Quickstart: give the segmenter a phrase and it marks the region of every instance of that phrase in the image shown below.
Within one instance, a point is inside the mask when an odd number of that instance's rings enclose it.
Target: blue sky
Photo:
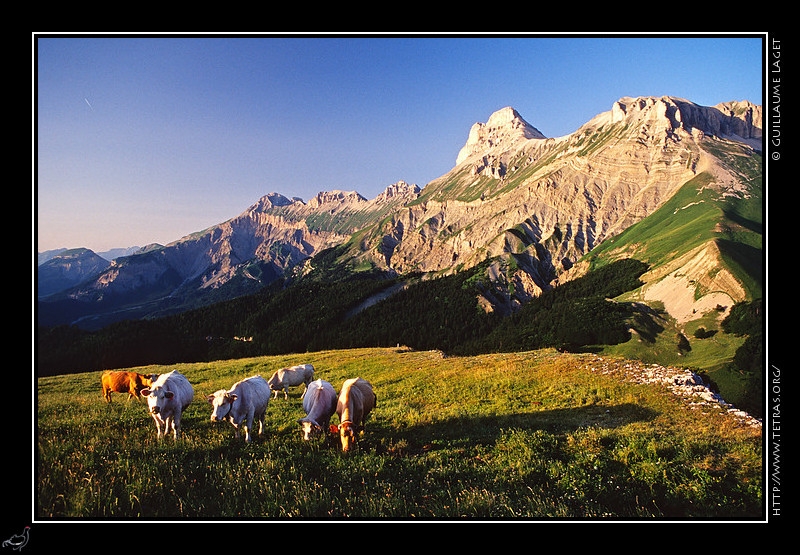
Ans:
[[[238,215],[267,193],[276,192],[309,200],[321,190],[354,190],[371,199],[397,180],[423,185],[451,170],[474,122],[485,122],[494,111],[510,105],[549,138],[568,134],[624,96],[675,96],[708,106],[735,99],[762,103],[762,41],[760,37],[691,36],[656,38],[638,37],[424,37],[295,37],[217,35],[213,37],[37,37],[34,66],[36,149],[36,250],[87,247],[97,251],[156,242],[165,244]]]

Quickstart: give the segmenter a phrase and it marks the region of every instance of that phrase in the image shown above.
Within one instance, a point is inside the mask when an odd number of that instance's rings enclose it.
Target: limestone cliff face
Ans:
[[[710,186],[738,195],[744,189],[739,175],[723,164],[704,146],[711,136],[716,141],[734,141],[761,150],[762,108],[743,101],[705,107],[674,97],[624,98],[568,136],[547,139],[510,106],[493,113],[485,123],[474,123],[451,171],[422,188],[399,181],[370,201],[354,191],[324,191],[306,203],[274,193],[265,196],[235,218],[162,247],[118,260],[93,282],[70,291],[73,299],[98,300],[108,296],[124,297],[129,301],[167,297],[186,288],[215,288],[238,276],[263,282],[276,278],[325,248],[348,242],[349,249],[342,255],[400,275],[407,272],[447,273],[470,267],[490,258],[501,257],[492,270],[494,278],[513,284],[520,301],[576,274],[575,263],[595,246],[651,214],[688,181],[702,172],[714,176]]]
[[[728,103],[710,108],[672,97],[624,98],[567,137],[546,138],[509,107],[492,114],[486,124],[474,124],[452,170],[426,186],[417,200],[400,209],[379,229],[374,230],[361,245],[361,256],[398,273],[411,271],[446,272],[473,265],[493,256],[505,256],[513,267],[526,274],[516,278],[527,284],[527,295],[554,284],[559,275],[600,242],[647,216],[700,171],[715,171],[718,185],[735,188],[739,183],[700,145],[709,135],[746,142],[761,149],[761,108],[748,103]]]
[[[456,166],[471,156],[476,154],[483,155],[494,150],[507,150],[515,145],[530,139],[545,139],[544,135],[534,127],[524,120],[517,111],[510,107],[506,107],[492,114],[485,124],[478,122],[474,124],[470,130],[467,142],[457,155]]]
[[[300,199],[289,199],[277,193],[267,194],[237,217],[164,246],[136,255],[119,259],[94,281],[69,294],[75,300],[99,300],[108,295],[154,297],[172,294],[184,286],[212,288],[225,284],[237,275],[255,279],[248,268],[255,263],[268,270],[268,276],[280,275],[321,250],[341,243],[363,226],[369,225],[419,194],[419,187],[400,181],[390,186],[372,202],[355,192],[333,191],[320,193],[306,204]]]

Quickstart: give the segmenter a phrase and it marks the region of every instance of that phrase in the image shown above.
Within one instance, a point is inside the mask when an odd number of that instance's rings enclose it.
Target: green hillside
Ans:
[[[762,433],[714,404],[697,409],[659,384],[635,384],[626,376],[645,369],[636,363],[590,354],[559,353],[551,349],[512,354],[445,358],[439,351],[413,351],[393,348],[334,351],[167,366],[148,366],[140,371],[160,373],[175,369],[185,374],[194,386],[195,398],[182,419],[183,437],[176,445],[170,437],[159,444],[145,405],[116,394],[108,405],[100,394],[100,371],[37,379],[37,433],[35,479],[35,519],[254,519],[649,519],[758,519],[763,517]],[[230,424],[210,422],[206,395],[253,374],[268,376],[277,368],[296,363],[313,363],[318,377],[340,388],[344,379],[359,375],[371,381],[379,400],[355,453],[344,456],[335,442],[303,444],[296,421],[303,415],[299,388],[270,402],[264,434],[248,445],[234,439]]]
[[[636,258],[655,268],[664,265],[708,241],[714,241],[721,251],[724,264],[744,286],[749,300],[763,296],[763,216],[762,159],[759,154],[746,153],[741,145],[708,139],[704,146],[726,161],[743,182],[745,190],[734,194],[722,194],[713,185],[714,178],[708,173],[701,173],[685,184],[655,212],[616,236],[605,241],[592,250],[586,257],[594,268],[620,258]]]
[[[594,249],[585,257],[590,269],[600,268],[616,260],[631,258],[646,262],[652,269],[642,278],[646,285],[618,296],[616,300],[645,306],[631,322],[634,333],[629,342],[605,347],[603,352],[651,362],[689,366],[704,372],[717,384],[727,400],[760,414],[762,368],[755,369],[748,363],[742,365],[742,352],[747,334],[738,335],[722,333],[721,326],[725,312],[736,302],[744,303],[757,302],[762,298],[764,285],[762,160],[760,155],[747,153],[741,145],[718,140],[707,140],[703,146],[723,160],[745,186],[735,194],[721,194],[708,173],[702,173],[684,185],[654,213]],[[705,275],[694,275],[695,299],[716,292],[708,286],[722,269],[730,273],[743,290],[742,298],[730,300],[720,307],[693,315],[688,322],[679,322],[665,311],[663,304],[646,300],[643,290],[663,277],[673,262],[705,245],[718,256]],[[758,340],[762,341],[759,324]],[[754,341],[757,335],[749,334]]]
[[[457,274],[426,280],[412,276],[392,281],[366,272],[350,273],[338,265],[323,266],[288,287],[274,287],[252,295],[160,319],[122,322],[91,333],[71,326],[39,330],[37,337],[37,375],[41,376],[152,364],[222,360],[252,356],[363,347],[391,347],[401,343],[418,350],[439,349],[450,355],[526,351],[547,347],[614,353],[641,360],[694,367],[704,371],[715,370],[708,364],[729,363],[750,332],[737,334],[719,330],[719,322],[705,324],[717,333],[701,340],[690,335],[692,349],[679,349],[674,324],[664,315],[637,302],[608,300],[636,290],[648,266],[633,259],[623,259],[606,265],[535,298],[510,317],[485,312],[478,301],[479,294],[498,294],[485,272],[488,262]],[[746,380],[716,380],[725,399],[758,416],[763,412],[757,371],[750,370]],[[393,289],[396,293],[376,304],[368,302]]]

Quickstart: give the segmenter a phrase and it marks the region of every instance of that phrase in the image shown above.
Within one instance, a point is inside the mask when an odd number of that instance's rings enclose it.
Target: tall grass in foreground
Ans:
[[[195,400],[183,416],[183,438],[176,444],[171,438],[159,443],[144,404],[117,395],[109,405],[100,396],[100,372],[38,379],[37,402],[36,514],[38,518],[147,519],[223,519],[298,518],[315,519],[598,518],[756,518],[762,516],[761,431],[743,428],[721,413],[695,411],[660,387],[627,384],[591,369],[595,357],[551,351],[445,359],[435,352],[396,352],[390,349],[365,349],[170,366],[186,374],[195,388]],[[229,423],[211,423],[205,395],[258,372],[266,377],[277,367],[304,362],[314,363],[319,377],[339,388],[344,379],[359,375],[373,382],[379,401],[355,453],[343,456],[336,441],[303,443],[295,420],[303,415],[299,389],[270,402],[265,433],[248,445],[235,440]],[[164,372],[167,367],[147,367],[144,371]]]

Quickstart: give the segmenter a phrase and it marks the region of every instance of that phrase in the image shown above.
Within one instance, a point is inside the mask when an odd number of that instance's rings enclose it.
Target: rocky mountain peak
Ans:
[[[150,252],[122,259],[97,279],[70,290],[71,299],[107,304],[101,309],[122,317],[113,299],[177,297],[186,290],[216,287],[241,276],[245,285],[259,286],[289,274],[300,275],[314,265],[306,260],[324,249],[347,243],[356,231],[365,230],[358,242],[350,242],[340,256],[359,261],[357,265],[402,274],[411,271],[438,273],[472,267],[490,257],[505,257],[518,271],[503,278],[512,283],[518,299],[534,295],[561,280],[571,279],[571,270],[589,250],[656,211],[684,185],[705,172],[713,186],[707,190],[745,191],[744,184],[701,144],[715,136],[745,142],[757,150],[761,142],[762,107],[746,102],[730,102],[707,108],[675,97],[623,97],[572,134],[548,139],[510,106],[494,112],[485,123],[475,123],[453,169],[423,188],[398,180],[370,201],[355,191],[322,191],[308,202],[276,193],[266,194],[240,216],[161,247],[142,249]],[[503,276],[494,271],[493,282]]]
[[[41,298],[58,292],[78,284],[85,279],[101,272],[112,264],[87,248],[77,248],[63,251],[41,265],[37,269],[37,296]]]
[[[293,201],[278,193],[270,193],[260,198],[258,202],[250,208],[250,211],[264,211],[274,207],[285,206],[292,204]]]
[[[540,131],[524,120],[516,110],[510,107],[505,107],[493,113],[485,123],[475,123],[470,130],[467,142],[457,155],[456,166],[473,155],[483,153],[489,150],[496,149],[506,150],[521,140],[540,139],[546,138]]]
[[[342,203],[355,203],[366,202],[367,199],[355,191],[348,191],[335,190],[320,192],[314,198],[309,201],[308,206],[314,208],[318,207],[324,204],[333,203],[341,204]]]
[[[611,111],[600,114],[584,127],[600,124],[623,122],[638,125],[645,123],[667,133],[685,133],[697,135],[710,135],[738,140],[746,142],[755,148],[759,148],[762,135],[762,107],[746,101],[725,102],[712,107],[702,106],[680,98],[665,96],[661,97],[623,97],[613,104]]]
[[[376,197],[375,201],[379,203],[399,199],[412,200],[418,197],[421,191],[421,189],[415,184],[409,184],[403,180],[388,186],[383,192]]]

